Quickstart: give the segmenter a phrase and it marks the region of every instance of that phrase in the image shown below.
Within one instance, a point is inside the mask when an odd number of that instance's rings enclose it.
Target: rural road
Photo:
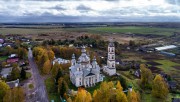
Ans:
[[[37,102],[49,102],[48,97],[46,90],[45,83],[44,85],[44,80],[39,73],[38,67],[37,66],[35,62],[32,54],[32,50],[30,48],[28,54],[29,64],[32,69],[32,76],[34,80],[35,87],[35,91],[33,92],[34,96],[32,100],[30,101]]]

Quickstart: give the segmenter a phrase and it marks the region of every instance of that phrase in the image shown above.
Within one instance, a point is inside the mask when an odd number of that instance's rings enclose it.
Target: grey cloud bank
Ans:
[[[32,1],[28,0],[24,1],[23,0],[19,1],[7,1],[3,0],[5,1],[0,1],[0,21],[1,23],[12,22],[180,22],[180,0],[111,0],[113,1],[108,0],[104,1],[100,0],[94,1],[96,0],[86,1],[82,0],[78,1],[68,0],[70,1],[45,1],[37,0],[39,1],[34,0]]]

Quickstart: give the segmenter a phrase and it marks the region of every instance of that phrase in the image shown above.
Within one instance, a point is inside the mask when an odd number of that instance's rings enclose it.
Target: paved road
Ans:
[[[32,69],[32,75],[34,80],[35,86],[35,91],[33,92],[34,96],[33,98],[29,100],[30,102],[30,100],[34,102],[49,102],[48,97],[46,90],[45,83],[44,85],[44,80],[39,73],[39,71],[35,62],[33,58],[32,51],[30,48],[28,54],[29,64]]]

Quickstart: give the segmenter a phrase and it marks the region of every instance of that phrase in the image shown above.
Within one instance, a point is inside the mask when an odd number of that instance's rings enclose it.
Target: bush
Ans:
[[[28,86],[31,90],[32,88],[33,90],[34,86],[33,84],[29,84]]]

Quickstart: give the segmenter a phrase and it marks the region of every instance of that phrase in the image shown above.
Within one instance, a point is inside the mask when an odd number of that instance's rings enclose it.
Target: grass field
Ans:
[[[3,61],[7,59],[9,57],[7,56],[0,56],[0,61]]]
[[[147,27],[137,27],[131,26],[127,26],[125,27],[98,27],[86,28],[87,30],[97,32],[102,32],[106,33],[104,32],[111,33],[131,33],[142,34],[146,34],[161,35],[169,36],[171,35],[175,32],[180,32],[180,29],[170,28],[163,28]]]
[[[175,66],[180,66],[180,64],[173,62],[169,60],[156,60],[154,61],[163,65],[161,65],[157,66],[157,67],[162,69],[164,72],[169,73],[176,71],[177,73],[178,70],[172,67]]]

